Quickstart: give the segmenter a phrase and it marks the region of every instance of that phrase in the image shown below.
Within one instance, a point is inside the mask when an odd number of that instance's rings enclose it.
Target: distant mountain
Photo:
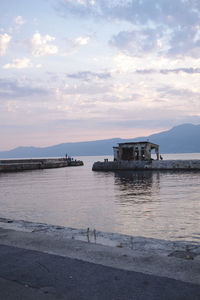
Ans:
[[[68,143],[64,143],[48,147],[39,148],[37,147],[20,147],[13,149],[9,151],[4,151],[0,152],[0,158],[22,158],[45,157],[58,157],[63,156],[67,153],[71,156],[113,155],[112,147],[117,145],[118,143],[127,142],[145,141],[148,140],[159,145],[160,145],[160,153],[191,153],[200,152],[200,125],[182,124],[171,129],[167,131],[162,132],[145,137],[140,137],[132,139],[124,139],[116,138],[110,139],[84,142]]]
[[[171,130],[163,132],[149,136],[149,140],[155,143],[160,145],[160,152],[165,153],[196,153],[200,152],[200,125],[187,124],[183,124],[172,128]]]

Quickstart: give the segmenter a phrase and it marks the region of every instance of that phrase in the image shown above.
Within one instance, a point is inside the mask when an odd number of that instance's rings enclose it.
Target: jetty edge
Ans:
[[[108,171],[131,170],[184,170],[188,171],[190,170],[194,170],[200,171],[200,160],[194,159],[196,160],[163,160],[163,157],[159,153],[159,145],[152,143],[148,141],[141,142],[119,143],[117,147],[113,147],[114,157],[113,162],[106,159],[102,162],[98,161],[93,164],[92,169],[94,171]],[[152,150],[155,150],[156,159],[152,159],[151,154]]]
[[[0,158],[0,172],[12,172],[30,170],[44,169],[57,168],[67,167],[78,166],[82,166],[84,165],[83,161],[69,158],[62,157],[60,158],[41,158],[21,159],[7,159],[1,160]]]

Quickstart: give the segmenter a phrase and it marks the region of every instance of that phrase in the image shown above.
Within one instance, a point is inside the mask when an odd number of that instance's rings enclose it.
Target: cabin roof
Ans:
[[[150,145],[158,147],[160,145],[153,143],[152,143],[148,141],[142,141],[140,142],[130,142],[120,143],[118,144],[119,146],[124,145],[131,145],[146,144],[150,144]]]

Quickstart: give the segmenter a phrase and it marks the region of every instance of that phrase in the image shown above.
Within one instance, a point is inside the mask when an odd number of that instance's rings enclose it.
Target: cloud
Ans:
[[[185,26],[181,28],[175,28],[172,33],[171,36],[170,43],[170,47],[168,51],[168,55],[171,56],[188,56],[196,58],[200,58],[200,38],[199,33],[200,35],[200,30],[199,26],[189,26],[187,27]]]
[[[150,25],[150,20],[154,23],[160,24],[164,24],[170,27],[173,27],[177,25],[185,25],[198,24],[199,20],[199,16],[200,2],[193,0],[174,0],[173,2],[170,0],[161,1],[149,0],[127,0],[119,1],[113,0],[109,1],[105,0],[97,0],[92,2],[88,0],[77,1],[67,0],[58,0],[57,10],[64,16],[71,14],[84,18],[87,16],[93,18],[97,17],[102,19],[117,20],[127,21],[133,24],[146,24]]]
[[[200,57],[200,28],[199,24],[200,8],[200,2],[195,0],[165,0],[161,1],[151,0],[130,0],[118,1],[96,0],[91,6],[91,1],[87,0],[83,1],[60,0],[57,9],[63,17],[70,15],[76,16],[80,18],[90,18],[94,20],[101,20],[107,22],[125,21],[132,25],[132,30],[119,32],[112,37],[110,44],[130,56],[142,56],[154,52],[160,55],[180,57],[188,56],[193,57]]]
[[[70,14],[77,16],[82,17],[98,16],[100,12],[96,12],[97,7],[99,7],[98,2],[100,1],[79,0],[75,1],[67,0],[60,0],[57,5],[56,8],[57,11],[63,16]]]
[[[49,43],[53,42],[55,39],[56,38],[49,35],[40,36],[42,35],[39,32],[34,34],[30,41],[31,51],[32,55],[37,57],[52,54],[56,54],[58,51],[58,47]]]
[[[140,57],[148,54],[155,53],[160,56],[177,57],[189,57],[200,58],[200,29],[196,26],[185,26],[181,27],[181,25],[171,28],[163,24],[161,25],[155,23],[154,28],[138,28],[132,31],[122,31],[116,35],[112,37],[109,43],[110,45],[115,47],[127,55]]]
[[[97,73],[88,71],[82,71],[82,72],[67,74],[68,79],[69,78],[82,80],[87,81],[89,81],[94,78],[95,80],[95,78],[100,79],[106,79],[111,78],[111,74],[108,72]]]
[[[140,57],[155,51],[161,51],[160,46],[160,39],[161,37],[155,29],[148,29],[144,30],[135,30],[130,32],[126,31],[123,31],[116,35],[110,40],[109,44],[116,47],[120,50],[126,54],[133,56],[137,56]]]
[[[80,37],[79,37],[75,39],[73,43],[74,43],[75,46],[82,46],[87,44],[90,39],[90,37],[84,37],[86,38]]]
[[[156,53],[161,56],[176,57],[182,57],[186,56],[190,57],[199,58],[200,56],[200,28],[197,26],[185,26],[181,27],[181,25],[172,28],[165,24],[160,25],[158,24],[154,24],[153,28],[143,28],[145,27],[138,28],[132,31],[122,31],[116,35],[112,37],[109,43],[110,45],[115,47],[127,55],[140,57],[147,54]]]
[[[188,74],[199,74],[200,72],[200,68],[194,68],[190,67],[192,68],[183,68],[167,69],[140,69],[136,70],[136,73],[139,74],[149,74],[160,73],[166,75],[172,73],[173,73],[177,74],[182,72]]]
[[[175,123],[175,120],[173,119],[163,119],[156,118],[152,119],[138,119],[134,120],[130,119],[122,120],[110,120],[104,121],[104,125],[105,127],[107,126],[117,128],[144,128],[144,127],[153,129],[160,126],[164,127],[169,126],[169,123]]]
[[[63,54],[66,55],[71,54],[75,52],[81,47],[87,45],[91,38],[89,36],[83,37],[79,36],[81,37],[78,37],[74,39],[68,39],[66,40],[67,44],[67,46],[68,50]]]
[[[104,128],[108,129],[113,128],[144,128],[145,126],[148,128],[156,128],[157,126],[161,126],[165,127],[170,123],[168,122],[175,123],[174,119],[168,120],[170,119],[161,119],[163,120],[157,119],[148,119],[144,120],[140,119],[136,120],[129,119],[123,120],[116,120],[101,118],[97,118],[92,119],[92,118],[88,120],[84,119],[59,119],[52,122],[52,125],[65,125],[66,127],[73,128],[87,128],[85,127],[92,128]]]
[[[14,20],[15,24],[20,26],[24,24],[25,24],[25,22],[22,17],[23,16],[17,16]]]
[[[160,93],[160,96],[165,98],[168,97],[175,97],[176,101],[176,103],[178,103],[178,99],[181,99],[182,103],[186,100],[186,101],[194,104],[194,102],[198,105],[200,97],[200,92],[191,90],[186,88],[178,88],[166,85],[167,86],[160,87],[156,90]],[[195,101],[197,100],[198,102]]]
[[[99,95],[103,94],[103,95],[110,90],[111,90],[111,87],[107,85],[101,84],[96,84],[98,83],[92,84],[83,84],[85,83],[78,85],[65,86],[62,91],[61,91],[63,95],[97,95],[95,96]],[[82,102],[92,101],[88,98],[84,98],[84,99]],[[94,101],[94,100],[95,99],[91,100]]]
[[[10,63],[4,65],[3,68],[6,69],[16,68],[17,69],[22,69],[27,68],[32,66],[31,61],[30,63],[30,59],[26,58],[22,58],[24,59],[15,59]]]
[[[21,83],[16,80],[8,78],[9,79],[1,79],[0,77],[0,97],[2,97],[4,99],[12,99],[16,98],[29,96],[34,95],[44,95],[48,93],[47,90],[41,88],[35,87],[31,87],[30,85]]]
[[[1,56],[5,55],[8,47],[8,45],[11,39],[11,36],[7,35],[9,34],[3,33],[5,34],[0,34],[0,56]]]

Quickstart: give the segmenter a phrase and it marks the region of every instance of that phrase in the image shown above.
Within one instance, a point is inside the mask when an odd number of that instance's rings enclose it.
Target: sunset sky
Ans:
[[[4,0],[0,0],[0,135],[1,139],[0,150],[7,150],[19,146],[47,146],[65,142],[93,140],[117,137],[131,138],[170,129],[173,126],[184,123],[200,124],[200,0],[194,0]]]

